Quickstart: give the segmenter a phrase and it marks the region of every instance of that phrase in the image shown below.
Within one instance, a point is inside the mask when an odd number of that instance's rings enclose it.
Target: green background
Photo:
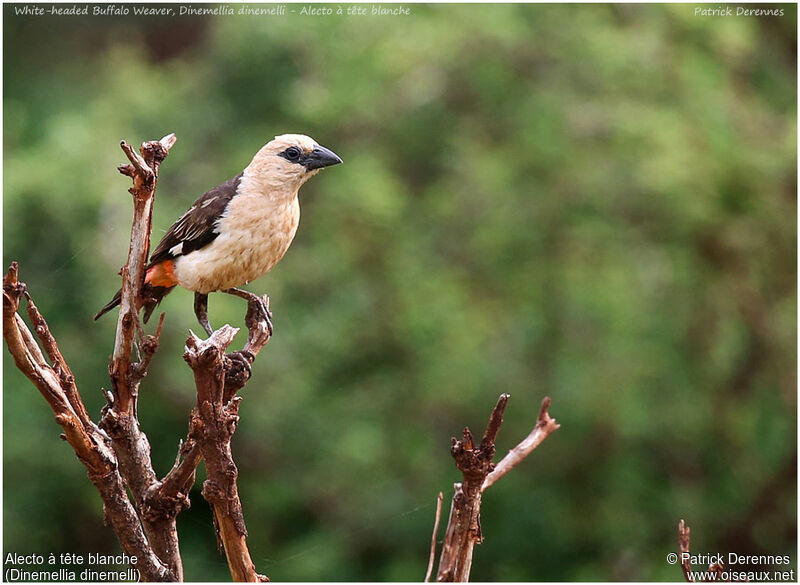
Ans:
[[[205,190],[234,175],[276,134],[302,131],[337,152],[346,162],[311,180],[301,193],[303,216],[294,246],[274,271],[248,288],[271,295],[276,334],[255,365],[234,443],[250,546],[257,568],[275,580],[421,580],[426,567],[437,492],[444,491],[446,505],[458,478],[448,443],[467,424],[480,433],[500,392],[512,395],[498,443],[499,456],[530,432],[543,396],[552,396],[551,414],[563,425],[526,462],[485,494],[482,521],[485,542],[474,551],[473,580],[680,580],[665,555],[677,549],[677,522],[684,517],[693,529],[693,552],[790,555],[797,568],[796,217],[796,5],[780,5],[784,17],[695,17],[695,5],[410,5],[411,16],[306,16],[256,17],[22,17],[4,5],[4,266],[14,259],[70,363],[91,414],[99,414],[117,313],[94,324],[90,318],[117,290],[130,228],[129,179],[118,174],[121,138],[135,144],[175,131],[179,140],[162,168],[154,219],[155,240]],[[4,353],[4,552],[117,552],[114,534],[102,525],[102,504],[41,398]],[[189,327],[198,332],[189,292],[177,290],[161,304],[167,315],[161,348],[141,389],[140,416],[160,475],[170,468],[194,398],[192,375],[180,357]],[[178,523],[188,580],[229,579],[216,547],[209,508],[197,489]],[[245,306],[239,299],[211,295],[211,324],[242,324]]]

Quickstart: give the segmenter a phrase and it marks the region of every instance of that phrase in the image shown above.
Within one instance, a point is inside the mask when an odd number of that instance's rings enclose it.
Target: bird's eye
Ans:
[[[300,158],[301,152],[299,148],[293,146],[288,148],[285,152],[287,159],[294,162]]]

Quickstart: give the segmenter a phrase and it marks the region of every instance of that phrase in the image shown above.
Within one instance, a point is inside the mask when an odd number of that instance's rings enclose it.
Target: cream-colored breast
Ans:
[[[262,193],[250,191],[236,195],[218,222],[219,236],[208,245],[176,260],[175,271],[181,286],[193,291],[205,293],[244,285],[264,275],[284,256],[294,237],[299,223],[300,209],[296,191],[291,198],[278,199]]]

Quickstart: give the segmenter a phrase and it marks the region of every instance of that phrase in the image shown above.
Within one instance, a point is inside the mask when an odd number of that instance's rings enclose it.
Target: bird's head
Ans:
[[[253,159],[248,168],[254,175],[276,187],[281,186],[295,191],[312,176],[316,174],[323,168],[341,163],[341,158],[330,150],[320,145],[310,137],[299,134],[285,134],[276,137],[260,149]]]

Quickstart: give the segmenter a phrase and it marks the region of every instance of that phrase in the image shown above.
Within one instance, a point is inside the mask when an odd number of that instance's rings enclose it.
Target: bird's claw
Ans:
[[[248,299],[248,309],[245,318],[245,323],[250,331],[260,322],[266,323],[270,338],[273,333],[273,325],[271,321],[272,316],[271,312],[262,298],[255,295]]]
[[[255,359],[255,356],[247,350],[226,353],[226,363],[225,384],[226,388],[233,392],[237,391],[245,385],[252,375],[252,371],[251,366]]]

